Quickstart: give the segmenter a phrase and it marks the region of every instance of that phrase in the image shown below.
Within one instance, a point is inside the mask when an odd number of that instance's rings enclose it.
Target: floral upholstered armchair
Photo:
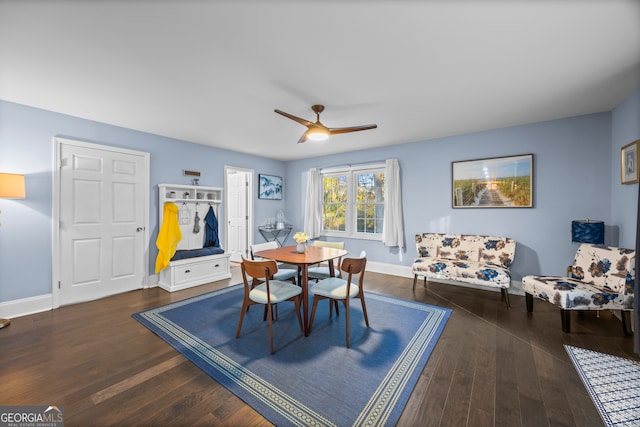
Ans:
[[[561,310],[562,326],[564,332],[570,333],[570,310],[598,310],[609,309],[622,311],[622,321],[625,334],[630,333],[630,313],[633,309],[635,269],[635,251],[627,249],[582,243],[579,247],[572,264],[567,270],[567,276],[525,276],[522,280],[523,288],[526,294],[527,312],[533,312],[533,297],[538,298],[558,306]]]

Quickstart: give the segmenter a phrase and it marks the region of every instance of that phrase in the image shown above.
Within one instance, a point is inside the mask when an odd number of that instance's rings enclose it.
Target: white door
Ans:
[[[59,267],[58,302],[62,305],[102,298],[106,296],[142,288],[146,280],[146,226],[148,222],[148,154],[61,139],[59,146]]]
[[[227,220],[226,234],[227,238],[227,252],[230,253],[230,261],[241,262],[241,255],[248,257],[249,249],[249,242],[252,238],[253,220],[251,210],[253,171],[233,168],[225,167],[226,175],[225,185]]]

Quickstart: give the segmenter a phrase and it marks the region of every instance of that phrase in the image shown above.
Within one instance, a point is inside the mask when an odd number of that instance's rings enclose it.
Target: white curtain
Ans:
[[[308,173],[307,190],[307,195],[305,207],[304,224],[304,232],[308,234],[309,238],[312,239],[320,237],[322,226],[322,177],[319,168],[311,168]]]
[[[403,249],[404,245],[403,218],[400,173],[400,167],[397,159],[387,159],[385,165],[385,190],[384,213],[382,239],[385,246],[397,246]]]

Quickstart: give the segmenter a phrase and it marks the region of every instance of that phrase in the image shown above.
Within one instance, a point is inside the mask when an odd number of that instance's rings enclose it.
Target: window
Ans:
[[[348,194],[348,175],[323,176],[323,189],[324,199],[323,203],[324,207],[323,212],[323,231],[333,231],[346,232],[347,216]]]
[[[352,169],[333,172],[323,172],[323,234],[330,235],[360,238],[381,239],[384,215],[384,185],[385,179],[384,166],[364,169]]]
[[[356,173],[355,176],[357,186],[356,189],[356,233],[366,233],[381,234],[382,230],[384,214],[384,172],[369,172],[365,173]]]

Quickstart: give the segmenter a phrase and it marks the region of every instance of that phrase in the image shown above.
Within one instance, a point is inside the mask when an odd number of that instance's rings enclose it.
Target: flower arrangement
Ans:
[[[309,239],[308,235],[304,232],[296,232],[293,237],[294,240],[299,244],[305,243],[305,242],[309,240]]]

